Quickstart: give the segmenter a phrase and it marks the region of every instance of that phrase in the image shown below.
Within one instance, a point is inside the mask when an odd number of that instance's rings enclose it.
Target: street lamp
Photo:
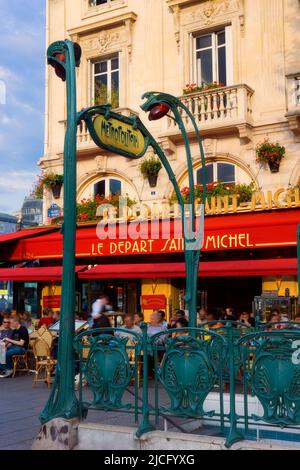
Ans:
[[[66,81],[67,99],[67,127],[65,139],[64,154],[64,220],[62,228],[63,238],[63,261],[62,294],[60,317],[60,330],[58,350],[58,359],[55,378],[47,403],[40,417],[41,421],[45,422],[57,417],[63,417],[68,419],[78,416],[78,403],[74,389],[75,367],[75,355],[73,345],[73,340],[75,332],[75,253],[76,231],[76,208],[77,162],[76,147],[77,125],[76,84],[76,67],[80,66],[81,50],[79,45],[68,40],[55,42],[47,50],[48,64],[54,68],[56,74],[62,81]]]
[[[175,192],[181,211],[184,240],[184,249],[186,272],[186,286],[185,299],[189,315],[189,327],[197,327],[197,291],[199,266],[201,247],[204,234],[204,222],[206,195],[206,172],[205,157],[201,137],[193,115],[187,107],[177,98],[169,94],[157,92],[147,92],[142,97],[147,100],[141,107],[144,111],[149,113],[148,117],[150,121],[161,119],[171,112],[174,116],[170,116],[177,124],[182,134],[186,155],[188,171],[189,200],[188,211],[184,202],[177,180],[170,164],[164,152],[154,138],[150,134],[149,141],[149,145],[153,147],[154,151],[158,156],[166,170]],[[195,186],[193,162],[188,134],[182,118],[182,110],[189,118],[195,133],[200,152],[202,167],[202,178],[203,190],[201,202],[202,206],[199,222],[199,226],[197,228],[195,200]]]

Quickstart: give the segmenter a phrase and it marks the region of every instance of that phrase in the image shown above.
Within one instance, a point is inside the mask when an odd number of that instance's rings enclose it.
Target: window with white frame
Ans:
[[[95,197],[97,195],[107,197],[117,195],[122,193],[122,183],[120,180],[113,178],[106,178],[101,180],[94,185],[94,193]]]
[[[215,162],[206,165],[206,176],[207,184],[211,184],[214,182],[221,182],[230,184],[234,184],[236,181],[236,169],[235,165],[229,163],[223,162]],[[196,171],[197,184],[203,184],[203,172],[202,167]]]
[[[96,105],[111,104],[113,108],[119,108],[120,92],[120,78],[119,59],[119,55],[117,54],[112,57],[97,61],[92,64],[93,86],[93,103]]]
[[[220,84],[227,85],[231,84],[232,78],[232,56],[231,25],[217,31],[194,36],[194,80],[199,86],[203,83],[209,83],[216,82]]]

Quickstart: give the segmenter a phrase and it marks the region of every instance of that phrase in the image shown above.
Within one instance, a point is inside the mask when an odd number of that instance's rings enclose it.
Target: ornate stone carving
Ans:
[[[211,157],[216,155],[217,143],[217,139],[206,139],[203,141],[203,145],[206,158],[207,157]]]
[[[239,9],[239,2],[236,0],[210,0],[206,2],[201,6],[195,9],[187,15],[185,23],[189,22],[198,21],[205,25],[209,25],[213,23],[217,17],[221,16],[238,11]]]
[[[96,156],[95,158],[96,168],[97,166],[97,171],[106,171],[107,167],[107,156]]]
[[[107,51],[107,49],[109,49],[113,43],[118,42],[120,38],[120,34],[116,32],[113,33],[108,31],[101,31],[98,36],[87,40],[83,41],[83,46],[84,50],[88,52],[93,50],[97,50],[98,53],[102,53]]]

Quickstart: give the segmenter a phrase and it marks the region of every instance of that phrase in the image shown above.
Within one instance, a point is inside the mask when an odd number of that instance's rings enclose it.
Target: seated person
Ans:
[[[163,310],[159,310],[157,311],[161,314],[162,320],[162,324],[163,324],[165,329],[169,328],[168,327],[168,322],[166,320],[166,312]]]
[[[188,321],[186,320],[187,319],[182,317],[178,319],[176,323],[176,329],[181,329],[188,328],[189,326]],[[187,336],[190,334],[187,332],[182,331],[177,333],[176,332],[172,333],[172,337],[183,336]]]
[[[43,312],[43,317],[39,319],[38,328],[42,328],[40,327],[45,326],[48,328],[54,323],[53,315],[53,311],[50,309],[46,308]]]
[[[28,312],[24,312],[21,316],[20,314],[21,325],[27,328],[28,331],[30,328],[32,332],[32,321],[31,316]]]
[[[255,326],[255,322],[254,318],[252,318],[248,312],[242,312],[240,316],[239,321],[249,327],[253,327]],[[241,327],[240,325],[239,327]]]
[[[295,323],[294,327],[296,328],[300,328],[300,313],[298,313],[295,318],[294,322],[298,324],[296,325]]]
[[[213,312],[209,313],[207,313],[207,322],[212,324],[206,325],[208,326],[204,328],[206,329],[217,328],[219,328],[223,326],[223,323],[219,322],[219,319],[217,314]]]
[[[139,312],[134,314],[134,322],[136,326],[137,324],[138,328],[143,321],[144,323],[144,314],[141,312]]]
[[[125,329],[133,332],[136,333],[141,336],[142,335],[142,331],[140,327],[134,324],[134,319],[133,315],[129,314],[126,314],[124,318],[124,326],[121,327]],[[117,331],[115,335],[121,338],[128,338],[132,340],[134,340],[136,337],[128,332],[128,333],[124,331],[125,332]]]
[[[206,309],[203,308],[202,307],[198,313],[197,318],[197,325],[201,327],[202,324],[206,323],[207,319],[207,313]]]
[[[280,324],[282,322],[282,318],[279,310],[275,308],[271,310],[271,316],[269,322],[274,324],[272,325],[270,325],[270,329],[280,329],[284,328],[284,325]]]
[[[24,355],[28,348],[29,342],[29,337],[28,332],[26,327],[22,326],[19,316],[15,316],[11,321],[11,325],[12,331],[11,338],[6,338],[3,340],[6,345],[6,364],[0,364],[0,369],[5,370],[0,376],[5,378],[10,377],[13,373],[13,369],[12,357],[16,355]]]
[[[4,317],[2,326],[0,330],[0,341],[2,341],[6,338],[11,338],[12,333],[12,329],[10,327],[11,319],[7,316],[8,317]]]
[[[180,310],[176,310],[174,315],[171,320],[169,326],[169,328],[176,328],[176,322],[182,318],[186,319],[185,314],[185,312],[186,311],[178,309]]]
[[[166,330],[166,327],[161,314],[159,310],[154,310],[150,318],[150,321],[147,332],[148,333],[148,337],[152,337],[156,334]],[[157,344],[161,345],[163,344],[165,339],[165,335],[160,335],[157,340]]]

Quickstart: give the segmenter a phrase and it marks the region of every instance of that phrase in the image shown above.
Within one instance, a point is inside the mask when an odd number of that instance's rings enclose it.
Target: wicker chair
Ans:
[[[47,382],[48,388],[50,388],[51,380],[51,373],[53,369],[57,362],[51,356],[51,349],[48,343],[43,339],[37,339],[33,345],[33,351],[35,359],[35,366],[33,386],[35,386],[37,382]]]
[[[13,368],[13,377],[15,377],[16,373],[19,372],[26,372],[28,373],[30,369],[29,370],[28,361],[28,356],[27,352],[23,355],[16,355],[12,356]]]

